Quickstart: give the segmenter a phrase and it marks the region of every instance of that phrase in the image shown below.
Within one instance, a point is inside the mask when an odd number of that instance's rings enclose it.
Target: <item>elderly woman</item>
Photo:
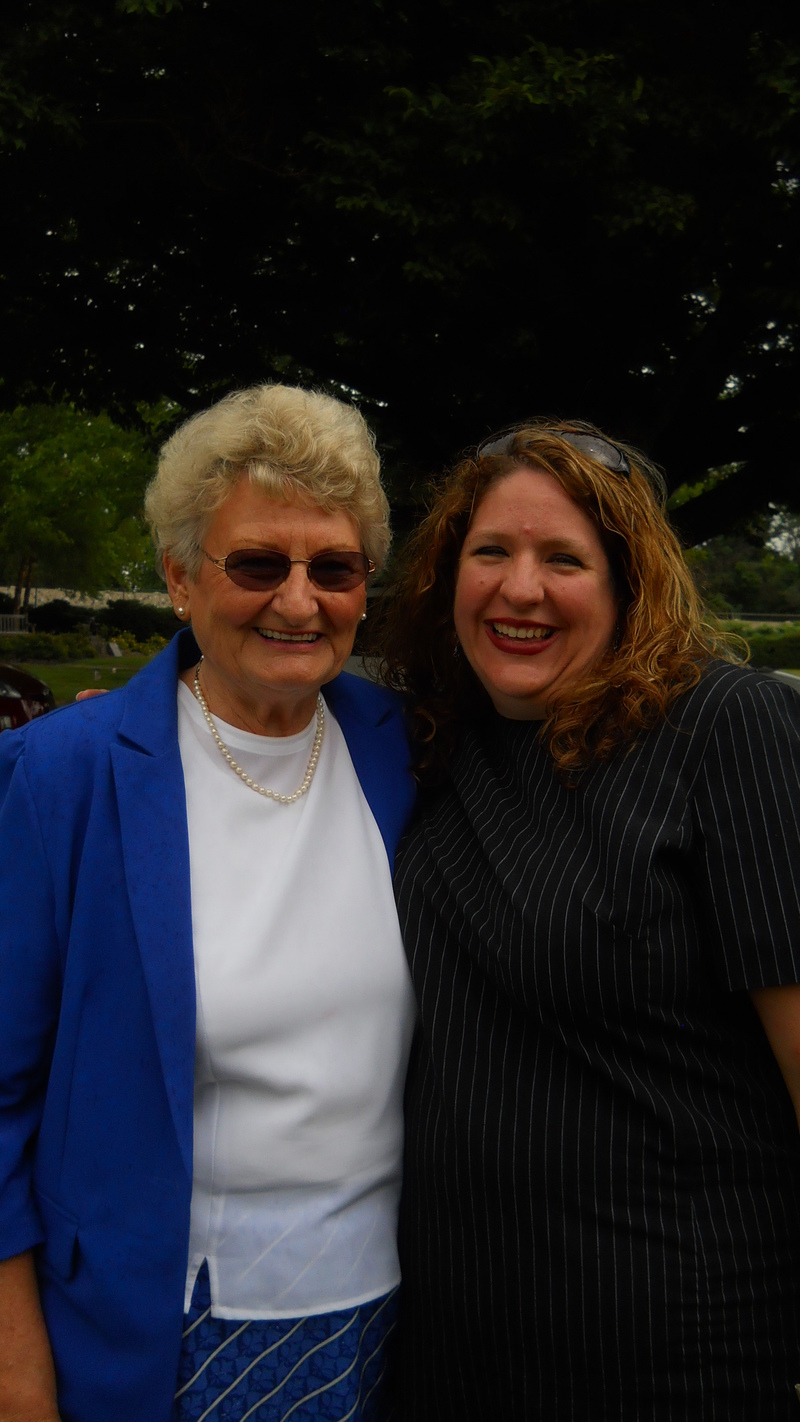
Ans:
[[[395,1312],[402,1091],[413,1021],[412,995],[391,894],[390,862],[413,799],[402,719],[390,694],[341,673],[365,608],[366,578],[384,559],[390,534],[373,441],[359,413],[331,398],[276,385],[234,395],[186,423],[166,444],[146,504],[177,616],[191,625],[124,690],[59,712],[0,741],[3,842],[0,885],[0,1417],[22,1422],[166,1422],[171,1419],[380,1418],[384,1346]]]
[[[800,1378],[800,909],[800,700],[786,685],[740,666],[702,620],[693,586],[660,505],[657,475],[644,458],[583,425],[533,422],[492,441],[454,470],[410,549],[385,630],[389,680],[416,697],[419,776],[427,786],[420,814],[397,856],[396,891],[422,1021],[410,1079],[401,1248],[407,1316],[401,1374],[413,1422],[601,1422],[794,1419]]]

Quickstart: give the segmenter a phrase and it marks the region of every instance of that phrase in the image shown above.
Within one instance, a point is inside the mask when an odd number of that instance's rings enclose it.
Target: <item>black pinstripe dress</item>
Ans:
[[[645,736],[633,752],[589,773],[577,790],[559,784],[533,725],[493,719],[465,737],[448,786],[427,805],[399,852],[396,891],[422,1017],[409,1087],[408,1156],[401,1231],[406,1314],[401,1373],[408,1421],[647,1422],[756,1422],[800,1418],[793,1385],[800,1380],[800,1135],[787,1091],[745,989],[800,981],[800,696],[765,675],[716,664],[659,729]]]

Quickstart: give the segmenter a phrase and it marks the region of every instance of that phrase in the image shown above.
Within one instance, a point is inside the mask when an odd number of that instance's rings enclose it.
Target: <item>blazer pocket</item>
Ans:
[[[69,1280],[74,1272],[77,1248],[78,1221],[67,1211],[46,1196],[39,1195],[38,1202],[45,1233],[45,1241],[40,1247],[39,1259],[65,1280]]]

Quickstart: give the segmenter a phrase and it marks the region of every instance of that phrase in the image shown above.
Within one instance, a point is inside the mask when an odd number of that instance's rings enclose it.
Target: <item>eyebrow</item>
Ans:
[[[493,542],[503,543],[517,536],[515,532],[507,530],[503,531],[477,528],[473,526],[468,532],[464,541],[464,546],[474,538],[479,542]],[[568,537],[543,539],[543,547],[548,548],[557,548],[566,552],[587,553],[587,545]]]
[[[235,545],[228,551],[241,551],[245,550],[283,552],[283,550],[276,546],[276,539],[270,542],[255,535],[251,537],[243,534],[241,541],[235,541]],[[342,539],[324,545],[319,551],[325,553],[330,552],[361,551],[360,546],[350,541],[346,542]]]

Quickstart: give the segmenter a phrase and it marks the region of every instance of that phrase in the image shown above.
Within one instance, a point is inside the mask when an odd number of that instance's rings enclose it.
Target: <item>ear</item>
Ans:
[[[164,551],[163,558],[163,565],[168,591],[177,616],[183,620],[189,615],[191,603],[191,583],[184,567],[172,557],[170,553]]]

